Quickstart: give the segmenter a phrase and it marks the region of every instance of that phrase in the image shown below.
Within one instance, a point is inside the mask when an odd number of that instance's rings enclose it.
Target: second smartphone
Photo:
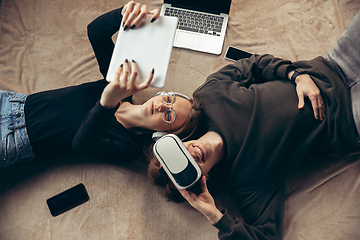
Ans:
[[[249,52],[243,50],[230,46],[229,46],[225,55],[225,58],[232,61],[236,61],[243,58],[248,58],[252,56],[253,54]]]
[[[81,204],[89,200],[89,197],[85,188],[83,184],[79,184],[71,188],[48,199],[47,202],[49,208],[51,213],[54,217]]]

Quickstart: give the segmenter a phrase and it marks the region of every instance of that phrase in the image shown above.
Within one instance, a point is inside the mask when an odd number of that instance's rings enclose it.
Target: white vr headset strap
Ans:
[[[173,92],[172,93],[176,95],[174,96],[179,96],[190,101],[191,99],[191,98],[183,94],[177,92]],[[161,95],[167,91],[161,91],[155,94],[155,96],[157,96]]]
[[[152,134],[152,138],[155,142],[165,135],[169,133],[166,132],[155,132]]]

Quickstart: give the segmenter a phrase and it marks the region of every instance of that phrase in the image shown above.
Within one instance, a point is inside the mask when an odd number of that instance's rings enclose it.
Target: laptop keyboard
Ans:
[[[204,13],[201,13],[179,9],[166,7],[164,16],[169,16],[178,17],[178,22],[177,29],[183,30],[216,36],[220,36],[222,26],[224,18],[220,16],[216,16]]]

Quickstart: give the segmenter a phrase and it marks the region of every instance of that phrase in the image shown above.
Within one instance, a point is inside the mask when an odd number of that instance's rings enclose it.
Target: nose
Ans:
[[[172,105],[163,103],[161,103],[157,106],[156,110],[157,108],[157,111],[162,112],[163,112],[172,108]]]

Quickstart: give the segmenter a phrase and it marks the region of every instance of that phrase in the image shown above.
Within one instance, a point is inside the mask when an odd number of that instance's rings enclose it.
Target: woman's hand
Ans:
[[[100,104],[104,107],[111,109],[111,108],[115,108],[120,101],[136,93],[141,90],[146,89],[150,84],[153,78],[154,74],[154,70],[150,73],[148,79],[144,83],[140,84],[136,84],[135,81],[138,74],[138,70],[137,65],[134,60],[131,63],[131,67],[132,71],[130,73],[129,64],[127,60],[117,69],[115,77],[104,89],[100,100]]]
[[[304,101],[305,97],[309,98],[311,102],[315,118],[316,119],[323,120],[325,117],[325,106],[319,89],[311,78],[308,74],[301,74],[296,77],[295,81],[296,85],[296,89],[299,101],[298,105],[298,109],[302,109],[305,105]],[[290,71],[288,76],[289,80],[294,72],[295,71]]]
[[[155,9],[151,11],[149,11],[146,5],[143,5],[139,3],[133,2],[135,1],[129,1],[123,8],[121,13],[123,17],[122,20],[123,27],[124,31],[128,29],[128,28],[132,29],[137,27],[145,18],[147,14],[151,14],[152,15],[151,22],[153,22],[158,18],[160,14],[160,10],[159,9]]]
[[[223,215],[217,208],[215,204],[215,202],[213,198],[209,192],[206,185],[206,178],[204,175],[201,180],[202,193],[197,196],[195,193],[188,192],[188,191],[184,189],[179,191],[182,195],[189,203],[189,204],[203,214],[213,225],[217,223],[222,217]]]

